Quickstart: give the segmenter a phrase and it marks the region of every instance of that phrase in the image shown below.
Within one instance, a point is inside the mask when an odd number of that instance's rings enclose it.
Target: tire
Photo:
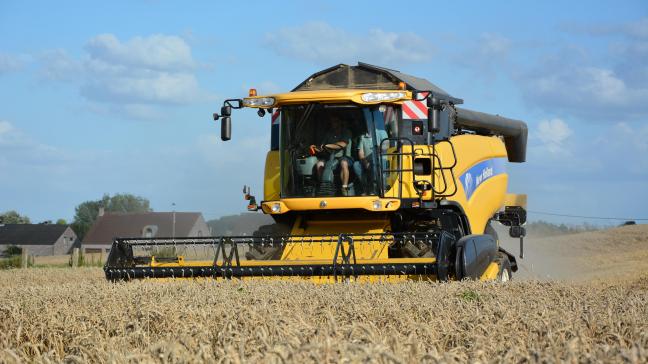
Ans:
[[[499,271],[497,277],[497,282],[505,283],[512,280],[512,273],[510,261],[506,255],[500,253],[499,256],[498,263],[499,267]]]
[[[245,253],[245,257],[249,260],[271,260],[280,258],[283,250],[278,246],[264,246],[262,239],[254,239],[260,241],[250,244],[249,251]],[[290,227],[284,224],[271,224],[269,225],[261,225],[252,235],[256,238],[263,238],[277,236],[284,236],[288,234],[290,230]]]

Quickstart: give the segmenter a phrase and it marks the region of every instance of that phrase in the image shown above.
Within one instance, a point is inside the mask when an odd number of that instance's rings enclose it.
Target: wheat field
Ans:
[[[644,363],[648,361],[648,275],[628,280],[578,283],[515,281],[505,284],[470,282],[443,283],[415,282],[400,284],[349,284],[315,285],[307,283],[256,281],[252,282],[203,280],[189,281],[107,283],[99,268],[45,269],[0,271],[0,362],[234,362],[524,362],[617,362]]]

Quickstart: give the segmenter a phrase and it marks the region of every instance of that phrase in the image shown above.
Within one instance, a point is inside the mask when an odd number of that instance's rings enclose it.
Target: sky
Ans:
[[[252,192],[262,197],[264,159],[269,146],[269,120],[249,110],[235,113],[232,141],[220,142],[220,126],[210,118],[226,98],[244,97],[252,86],[262,94],[288,91],[313,73],[336,64],[364,62],[384,66],[430,80],[452,95],[464,99],[467,108],[523,120],[530,126],[527,163],[509,165],[510,191],[529,194],[529,219],[573,223],[615,223],[619,221],[556,217],[540,213],[648,219],[648,4],[644,1],[507,1],[489,2],[475,1],[399,3],[375,1],[243,2],[112,1],[106,2],[72,1],[45,2],[0,0],[0,211],[15,210],[37,222],[62,218],[72,221],[75,207],[83,201],[100,199],[103,194],[130,193],[148,198],[155,211],[199,211],[208,219],[246,211],[241,191],[244,184],[252,186]]]

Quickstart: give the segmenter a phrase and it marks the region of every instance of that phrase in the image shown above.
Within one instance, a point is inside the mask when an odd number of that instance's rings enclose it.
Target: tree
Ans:
[[[61,218],[56,221],[57,226],[58,225],[67,225],[67,221],[65,219]]]
[[[210,227],[212,236],[227,235],[252,235],[254,231],[258,229],[260,226],[272,224],[273,220],[268,215],[255,213],[240,213],[242,214],[224,216],[213,220],[207,221],[207,225]]]
[[[11,210],[0,214],[0,224],[30,224],[31,222],[29,218],[30,217],[20,215],[19,213],[14,210]]]
[[[152,211],[150,204],[148,199],[142,197],[129,194],[117,194],[111,197],[104,195],[103,201],[105,202],[107,196],[108,198],[107,202],[104,206],[106,211],[115,212],[148,212]]]
[[[22,253],[22,248],[14,245],[9,245],[4,252],[4,254],[8,256],[12,256],[21,255]]]
[[[74,219],[72,227],[81,241],[87,232],[97,219],[100,207],[103,207],[105,212],[151,212],[150,203],[148,199],[130,194],[117,194],[111,197],[109,194],[104,194],[101,200],[87,201],[80,204],[76,207]]]

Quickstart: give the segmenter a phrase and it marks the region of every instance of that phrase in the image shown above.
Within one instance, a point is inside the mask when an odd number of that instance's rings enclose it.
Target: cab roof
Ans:
[[[408,91],[431,91],[438,97],[449,101],[454,104],[460,104],[464,101],[454,97],[439,87],[425,79],[406,74],[396,70],[386,68],[359,62],[357,66],[350,66],[345,64],[341,64],[316,72],[298,85],[291,91],[315,91],[347,89],[386,90],[399,90],[399,82],[404,82]]]

